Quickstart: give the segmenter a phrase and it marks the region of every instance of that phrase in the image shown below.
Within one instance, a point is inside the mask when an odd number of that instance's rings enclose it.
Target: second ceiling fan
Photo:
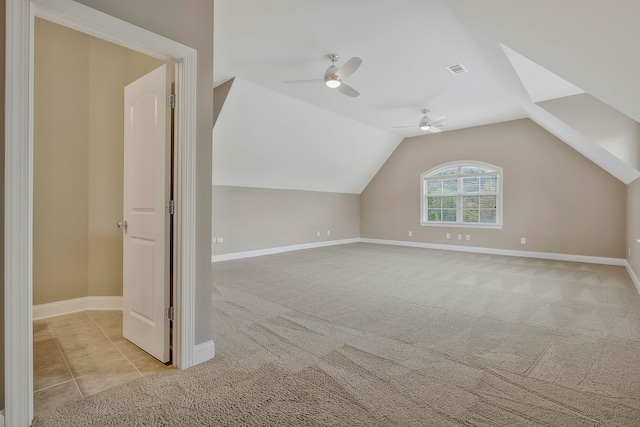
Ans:
[[[420,120],[418,126],[420,130],[427,131],[433,133],[437,133],[443,131],[440,127],[442,122],[446,119],[446,116],[441,116],[437,118],[433,119],[429,118],[427,114],[430,111],[426,108],[422,110],[423,116]],[[408,126],[394,126],[394,128],[408,128],[415,127],[415,125]]]
[[[301,80],[290,80],[283,82],[288,84],[307,83],[311,83],[324,81],[326,86],[332,89],[336,89],[343,94],[352,97],[356,97],[360,95],[358,91],[346,84],[343,80],[344,79],[352,74],[359,68],[363,60],[357,57],[353,57],[339,67],[335,65],[339,58],[339,55],[335,54],[330,54],[326,56],[331,60],[332,64],[325,72],[323,79]]]

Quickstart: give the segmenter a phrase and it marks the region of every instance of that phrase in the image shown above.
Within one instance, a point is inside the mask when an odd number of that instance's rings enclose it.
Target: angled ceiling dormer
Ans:
[[[548,0],[527,0],[516,2],[505,0],[480,0],[473,2],[461,0],[445,0],[453,12],[474,36],[480,48],[493,58],[493,64],[501,71],[503,76],[510,75],[519,81],[522,107],[531,119],[626,184],[640,177],[638,148],[640,132],[637,122],[640,118],[640,87],[637,83],[637,73],[629,71],[640,69],[640,56],[633,55],[640,32],[634,21],[640,12],[640,2],[624,0],[616,3],[616,7],[597,1],[568,0],[560,2]]]
[[[213,184],[217,185],[314,191],[359,194],[402,140],[400,136],[385,132],[374,127],[281,94],[241,79],[236,78],[218,91],[214,89],[215,104],[222,106],[214,126],[213,171]]]
[[[530,98],[532,102],[575,131],[574,133],[564,132],[563,139],[583,154],[624,182],[630,182],[639,176],[640,164],[640,124],[585,92],[576,86],[501,43],[500,45]],[[558,128],[560,122],[547,119],[543,114],[537,114],[539,123],[545,128]],[[623,162],[616,162],[608,158],[611,154]],[[605,150],[599,150],[594,147],[589,147],[593,142]]]
[[[514,69],[517,75],[528,94],[530,98],[534,103],[584,93],[583,90],[569,82],[501,43],[500,45]]]

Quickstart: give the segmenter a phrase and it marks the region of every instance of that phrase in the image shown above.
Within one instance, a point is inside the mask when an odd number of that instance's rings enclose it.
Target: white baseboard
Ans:
[[[509,256],[563,261],[567,261],[622,266],[626,266],[626,259],[563,254],[526,251],[507,250],[490,248],[451,245],[435,244],[416,242],[361,238],[360,242],[369,243],[390,245],[454,251]]]
[[[215,346],[213,340],[194,346],[194,351],[193,358],[194,366],[207,361],[214,358],[215,354]]]
[[[36,320],[87,310],[122,310],[123,305],[122,296],[91,296],[45,304],[33,306],[33,319]]]
[[[212,262],[216,262],[261,256],[299,250],[354,243],[358,242],[422,248],[486,254],[542,259],[622,266],[627,266],[626,259],[565,254],[528,251],[507,250],[501,249],[466,246],[390,240],[363,238],[354,238],[352,239],[338,240],[287,246],[250,251],[218,255],[212,256]]]
[[[640,280],[631,266],[628,261],[625,260],[625,266],[628,273],[638,293],[640,294]]]
[[[217,262],[240,259],[280,253],[299,250],[316,248],[339,245],[359,242],[362,240],[358,238],[349,239],[328,241],[310,243],[294,245],[279,247],[257,250],[217,255],[212,256],[211,261],[213,262]]]
[[[4,409],[0,411],[0,427],[4,427]]]

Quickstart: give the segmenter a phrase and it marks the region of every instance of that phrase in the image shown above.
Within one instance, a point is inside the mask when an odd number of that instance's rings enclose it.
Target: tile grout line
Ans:
[[[50,325],[48,320],[46,320],[47,326],[51,331],[53,338],[54,336],[54,341],[60,353],[70,375],[82,399],[85,397],[76,380],[75,376],[71,370],[70,367],[69,363],[66,358],[63,351],[59,344],[58,339],[53,329]]]
[[[37,393],[47,390],[60,385],[68,383],[75,380],[72,377],[71,379],[54,384],[48,386],[37,390],[34,390],[34,394]]]
[[[134,368],[142,378],[144,376],[137,367],[127,356],[113,341],[104,331],[91,315],[90,315],[87,310],[87,315],[109,341],[123,356]]]

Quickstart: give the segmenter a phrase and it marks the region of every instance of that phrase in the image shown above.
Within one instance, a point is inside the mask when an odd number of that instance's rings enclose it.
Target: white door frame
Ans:
[[[177,62],[176,73],[177,108],[175,117],[176,133],[174,167],[176,176],[174,183],[176,208],[175,223],[174,303],[176,319],[174,323],[174,363],[180,370],[194,365],[195,287],[195,192],[196,126],[196,50],[71,0],[6,0],[6,38],[5,153],[4,291],[5,335],[4,349],[5,363],[5,425],[30,426],[33,416],[32,274],[33,162],[33,23],[36,16],[166,61]]]

